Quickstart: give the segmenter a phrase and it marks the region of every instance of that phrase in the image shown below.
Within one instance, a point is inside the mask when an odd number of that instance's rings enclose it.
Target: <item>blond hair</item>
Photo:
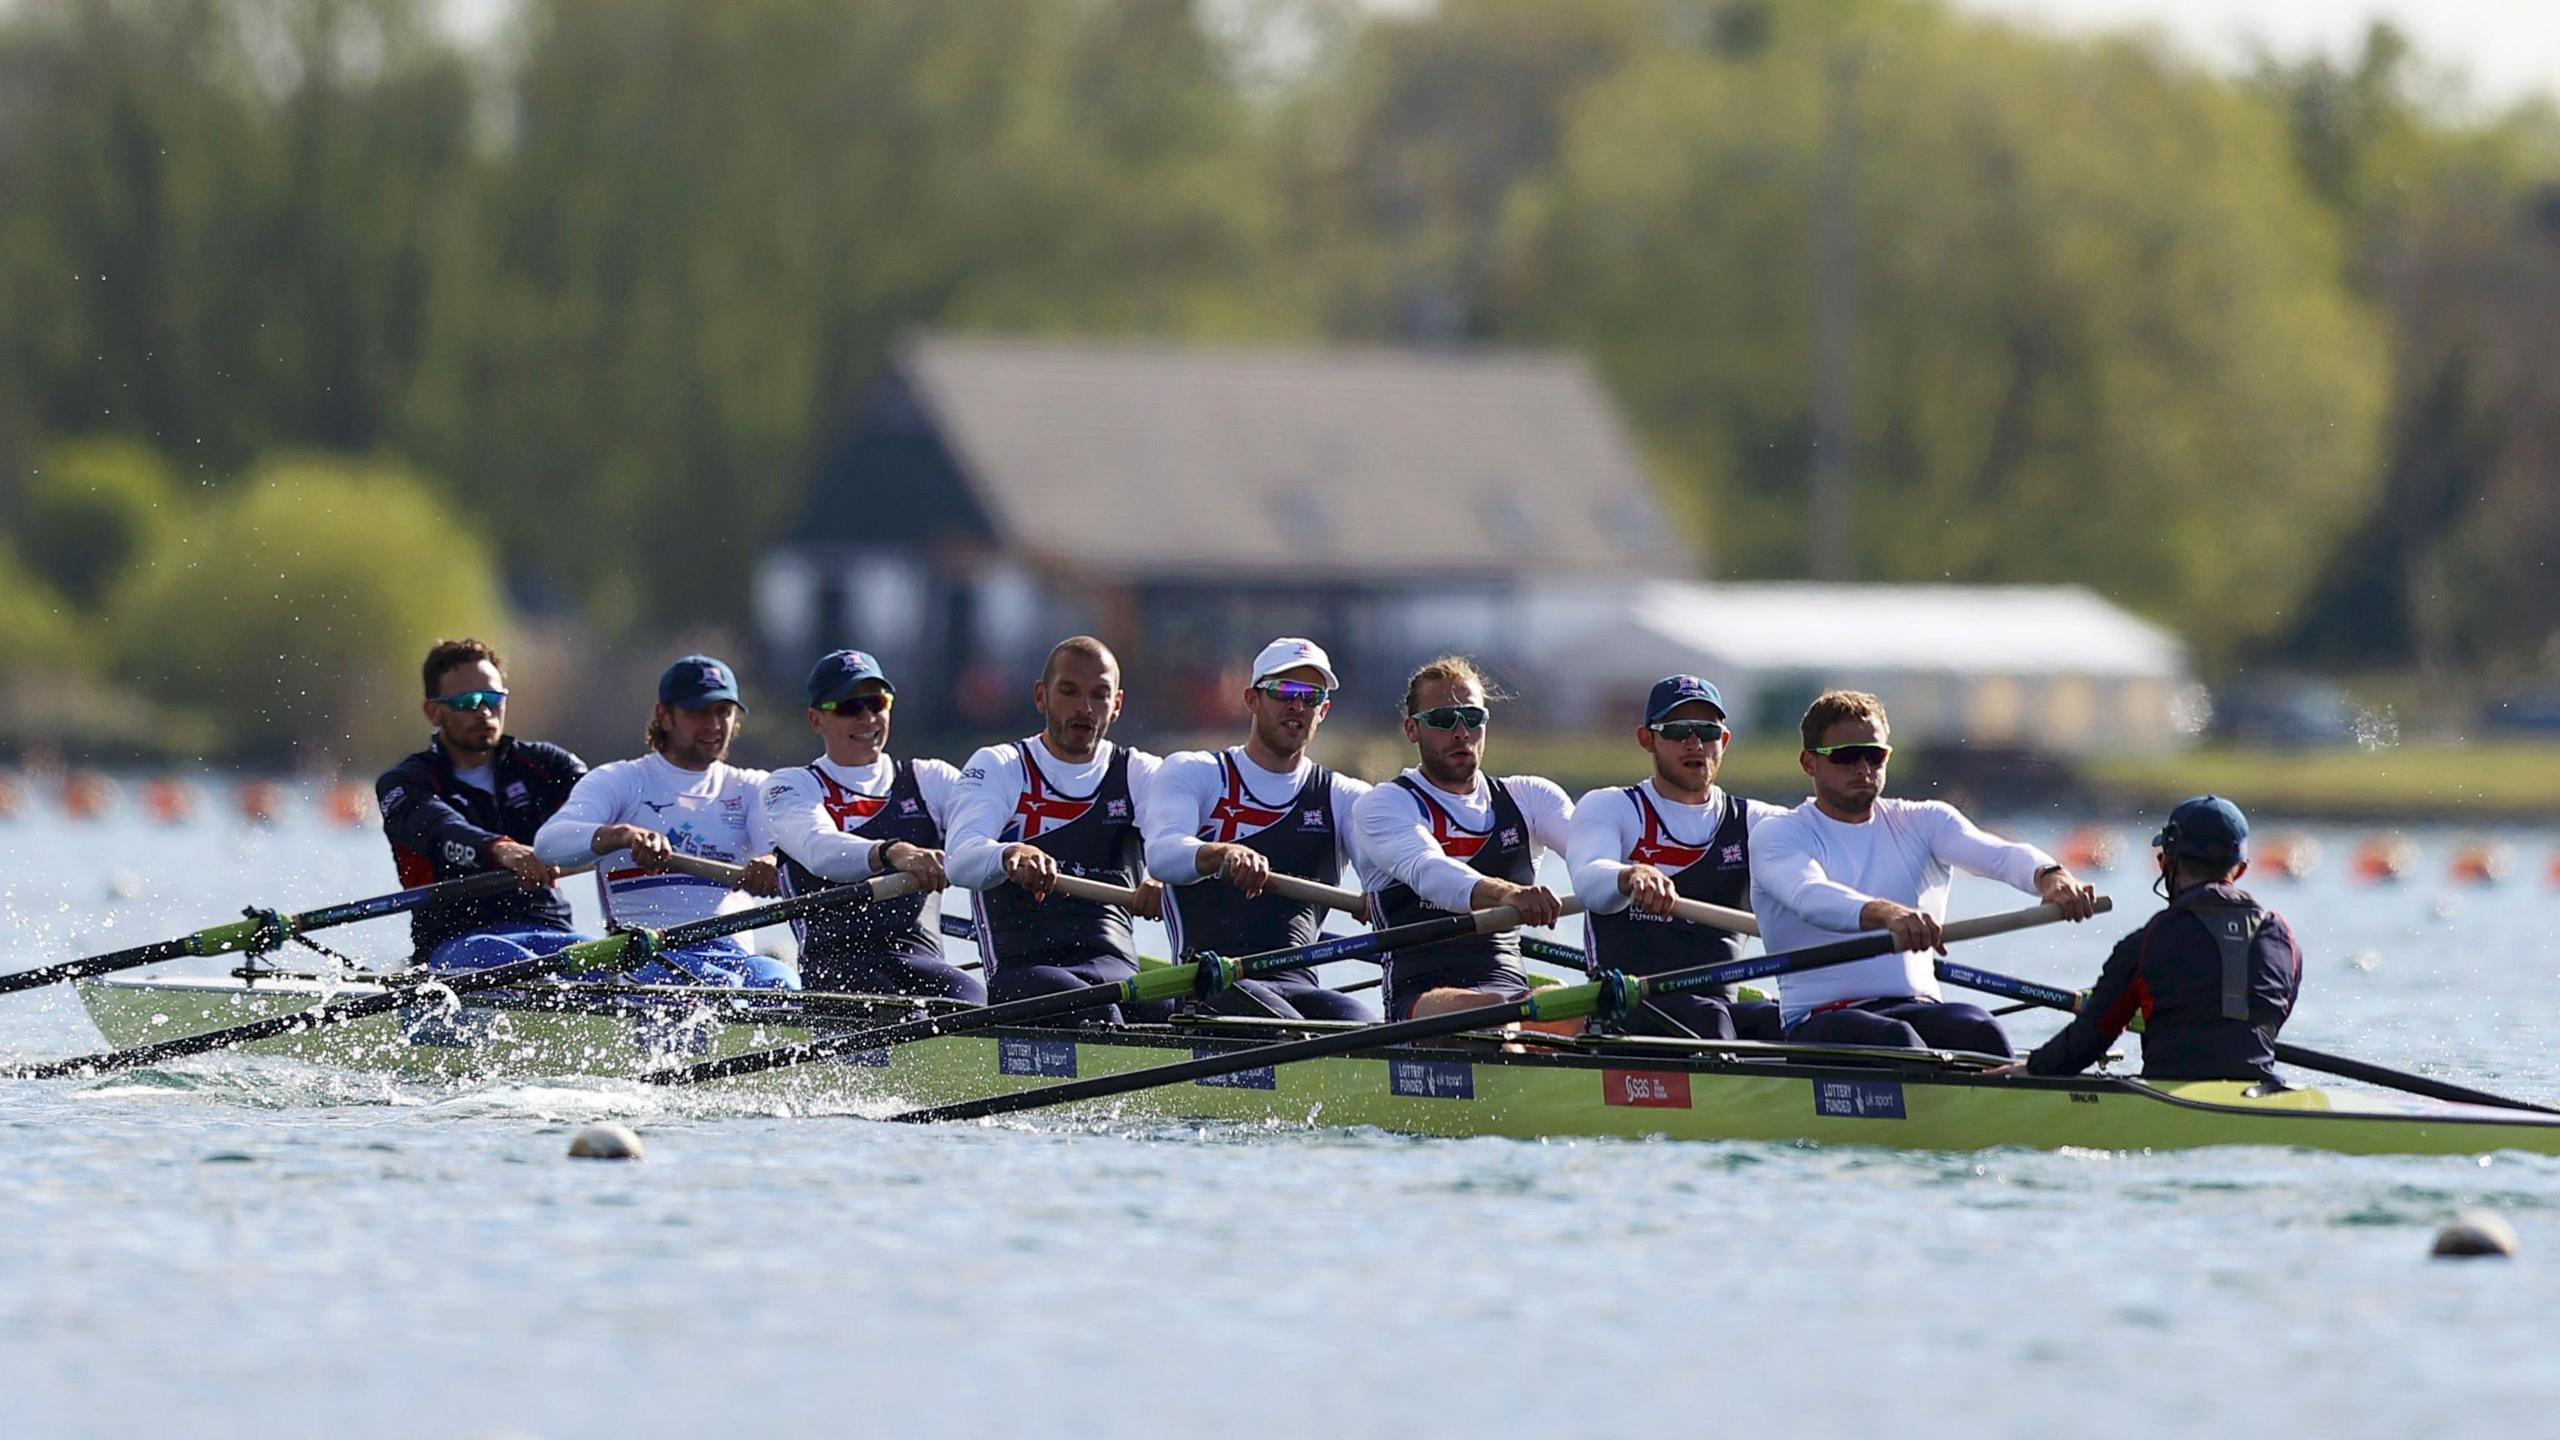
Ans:
[[[1449,653],[1430,660],[1413,672],[1408,680],[1404,703],[1404,713],[1409,716],[1415,713],[1420,689],[1428,682],[1444,681],[1453,687],[1473,682],[1489,703],[1498,697],[1494,686],[1470,657]]]
[[[1804,749],[1814,749],[1833,725],[1849,720],[1865,720],[1872,723],[1881,737],[1889,732],[1889,722],[1884,705],[1878,697],[1870,693],[1845,690],[1832,690],[1819,695],[1807,709],[1800,725]]]

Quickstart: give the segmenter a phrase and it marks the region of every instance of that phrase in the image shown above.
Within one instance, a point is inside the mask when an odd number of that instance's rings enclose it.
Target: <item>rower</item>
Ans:
[[[1887,799],[1883,795],[1890,755],[1889,719],[1881,700],[1864,692],[1832,691],[1819,696],[1802,717],[1800,765],[1814,785],[1813,799],[1753,826],[1748,845],[1754,901],[1768,952],[1788,952],[1873,931],[1888,931],[1901,952],[1780,978],[1780,1004],[1789,1042],[1952,1049],[2009,1057],[2012,1048],[1997,1021],[1977,1005],[1943,1002],[1927,951],[1943,952],[1941,933],[1953,868],[1999,880],[2056,905],[2067,920],[2082,921],[2094,913],[2094,891],[2041,849],[1989,835],[1946,802]]]
[[[1339,686],[1327,654],[1310,640],[1282,637],[1259,652],[1243,699],[1251,726],[1246,743],[1219,752],[1185,751],[1167,757],[1143,793],[1139,814],[1149,871],[1166,880],[1166,924],[1177,954],[1209,950],[1230,958],[1310,945],[1319,940],[1323,906],[1270,893],[1264,883],[1274,873],[1334,886],[1351,856],[1353,805],[1371,787],[1310,760],[1306,754]],[[1372,1022],[1379,1018],[1368,1004],[1320,984],[1311,966],[1238,982],[1210,1003],[1226,1013]]]
[[[781,866],[784,893],[801,894],[894,871],[915,877],[927,893],[944,889],[943,828],[959,771],[941,760],[919,759],[900,765],[886,753],[896,692],[874,656],[840,649],[821,658],[807,677],[808,722],[825,749],[810,765],[775,772],[763,789],[762,805]],[[925,892],[822,913],[796,921],[802,984],[811,989],[853,993],[939,996],[983,1005],[987,992],[978,978],[946,961]]]
[[[1032,695],[1043,730],[1019,742],[982,748],[963,767],[946,829],[949,882],[974,892],[976,931],[990,998],[995,1002],[1119,982],[1138,969],[1132,917],[1161,918],[1161,886],[1140,878],[1143,859],[1135,802],[1159,764],[1156,756],[1117,745],[1106,738],[1125,703],[1119,663],[1109,647],[1091,636],[1074,636],[1052,648]],[[1061,873],[1138,891],[1134,906],[1093,901],[1054,891]],[[1168,1019],[1172,1004],[1152,1002],[1142,1007],[1104,1006],[1081,1017],[1109,1022]]]
[[[1749,830],[1758,821],[1784,813],[1780,807],[1726,793],[1714,783],[1732,735],[1721,695],[1712,683],[1694,675],[1674,675],[1653,686],[1635,740],[1651,759],[1652,775],[1640,784],[1591,790],[1574,805],[1567,855],[1576,891],[1587,910],[1585,954],[1592,974],[1608,969],[1636,975],[1741,958],[1746,938],[1742,933],[1678,922],[1673,903],[1682,898],[1739,910],[1750,906]],[[1717,991],[1662,996],[1649,1001],[1623,1022],[1627,1033],[1681,1038],[1779,1040],[1778,1007],[1765,1001],[1742,1001],[1728,985]]]
[[[731,667],[706,655],[681,658],[663,672],[646,737],[649,754],[600,766],[585,776],[534,839],[538,857],[562,867],[604,857],[597,870],[605,914],[611,925],[655,930],[712,917],[728,907],[730,887],[670,867],[678,854],[746,868],[737,888],[759,897],[779,894],[779,876],[758,795],[767,772],[730,766],[725,758],[746,714]],[[796,972],[783,961],[751,953],[731,937],[665,953],[632,974],[643,983],[695,983],[766,988],[798,988]]]
[[[423,660],[424,716],[434,730],[427,745],[379,777],[374,790],[402,886],[415,887],[499,869],[517,874],[522,887],[493,896],[429,901],[411,914],[412,942],[423,964],[442,969],[478,968],[556,952],[588,938],[572,930],[568,903],[553,887],[558,870],[538,857],[531,843],[542,824],[559,808],[588,767],[567,748],[506,734],[507,683],[501,656],[480,639],[462,638],[436,641]]]
[[[1471,660],[1446,655],[1421,666],[1408,680],[1403,730],[1417,750],[1417,764],[1358,799],[1353,811],[1373,927],[1390,928],[1440,915],[1507,905],[1528,925],[1549,926],[1562,916],[1562,902],[1552,890],[1535,882],[1539,852],[1564,852],[1573,804],[1553,781],[1534,776],[1488,777],[1479,770],[1490,715],[1488,686]],[[1529,990],[1516,933],[1503,930],[1383,958],[1385,1013],[1394,1021],[1518,999]]]
[[[1991,1073],[2071,1076],[2098,1060],[2138,1013],[2142,1018],[2143,1075],[2147,1078],[2275,1081],[2275,1038],[2296,1004],[2302,973],[2301,953],[2287,923],[2237,886],[2247,870],[2245,815],[2230,801],[2206,794],[2180,803],[2154,839],[2159,875],[2154,889],[2168,900],[2166,907],[2116,945],[2071,1022],[2022,1061]]]

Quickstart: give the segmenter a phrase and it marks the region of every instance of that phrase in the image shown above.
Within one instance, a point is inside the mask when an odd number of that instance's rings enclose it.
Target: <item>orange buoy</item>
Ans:
[[[2552,860],[2549,877],[2551,884],[2555,887],[2560,887],[2560,852],[2556,852]]]
[[[20,802],[17,786],[10,777],[0,775],[0,821],[14,818],[18,811]]]
[[[95,772],[75,771],[65,775],[60,787],[59,800],[65,815],[76,820],[92,820],[100,817],[114,803],[116,788],[113,781]]]
[[[236,787],[234,799],[235,810],[242,820],[255,825],[273,825],[279,817],[282,801],[282,788],[269,780],[244,780]]]
[[[192,817],[196,801],[194,789],[184,781],[168,777],[160,777],[144,782],[141,791],[141,800],[144,811],[153,821],[164,824],[181,824]]]
[[[2121,846],[2113,832],[2094,827],[2085,827],[2069,833],[2059,842],[2055,858],[2075,872],[2101,873],[2113,869],[2121,856]]]
[[[2505,880],[2512,871],[2512,857],[2506,847],[2491,841],[2466,842],[2456,850],[2451,863],[2449,877],[2454,883],[2465,885],[2493,884]]]
[[[2297,880],[2304,878],[2318,865],[2321,852],[2316,841],[2298,834],[2281,834],[2266,838],[2251,847],[2252,874],[2276,879]]]
[[[2394,883],[2406,877],[2415,860],[2414,847],[2403,836],[2394,833],[2370,837],[2359,843],[2351,863],[2351,875],[2360,884]]]
[[[370,788],[356,782],[339,782],[330,788],[325,804],[328,817],[342,828],[353,828],[364,825],[372,818],[374,798]]]

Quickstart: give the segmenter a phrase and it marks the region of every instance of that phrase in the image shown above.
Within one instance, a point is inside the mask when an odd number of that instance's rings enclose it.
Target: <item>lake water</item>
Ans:
[[[1791,1146],[1415,1140],[1360,1132],[1091,1128],[1047,1118],[943,1129],[725,1111],[703,1097],[521,1082],[439,1090],[289,1063],[210,1058],[106,1080],[0,1087],[0,1431],[10,1435],[556,1436],[684,1434],[1623,1434],[1671,1426],[1709,1434],[2048,1436],[2095,1428],[2282,1435],[2549,1434],[2560,1399],[2560,1160],[2348,1158],[2282,1151],[1942,1155]],[[2296,925],[2310,959],[2306,997],[2288,1039],[2560,1104],[2560,893],[2544,882],[2560,834],[2511,832],[2519,880],[2463,890],[2443,879],[2454,832],[2416,832],[2416,880],[2357,887],[2338,863],[2354,836],[2328,831],[2328,868],[2258,890]],[[289,909],[393,889],[379,835],[325,828],[299,807],[277,828],[0,821],[0,965],[13,969],[201,928],[253,901]],[[2148,910],[2138,877],[2106,876],[2124,912],[2093,930],[2031,932],[1960,951],[1984,966],[2085,986],[2111,937]],[[66,1054],[98,1043],[67,989],[0,999],[0,1054]],[[2497,1209],[2523,1234],[2521,1260],[2449,1265],[2424,1258],[2434,1228],[2467,1204]],[[569,1132],[599,1116],[632,1122],[650,1149],[639,1166],[568,1162]],[[320,937],[375,958],[402,952],[396,919]],[[1986,882],[1959,881],[1958,914],[2020,903]],[[2051,844],[2061,824],[2018,821],[2013,832]],[[2022,1015],[2012,1034],[2030,1044],[2054,1022]]]

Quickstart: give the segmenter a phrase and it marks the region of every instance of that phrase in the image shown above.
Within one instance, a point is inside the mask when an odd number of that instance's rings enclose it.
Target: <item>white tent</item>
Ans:
[[[1886,702],[1898,741],[2016,744],[2064,756],[2102,750],[2158,751],[2186,743],[2192,686],[2185,647],[2176,636],[2078,586],[1743,584],[1640,582],[1628,586],[1543,587],[1528,605],[1516,656],[1540,689],[1540,708],[1550,723],[1569,726],[1632,724],[1649,684],[1668,673],[1697,673],[1717,683],[1738,726],[1757,732],[1791,728],[1806,701],[1825,688],[1869,689]]]

